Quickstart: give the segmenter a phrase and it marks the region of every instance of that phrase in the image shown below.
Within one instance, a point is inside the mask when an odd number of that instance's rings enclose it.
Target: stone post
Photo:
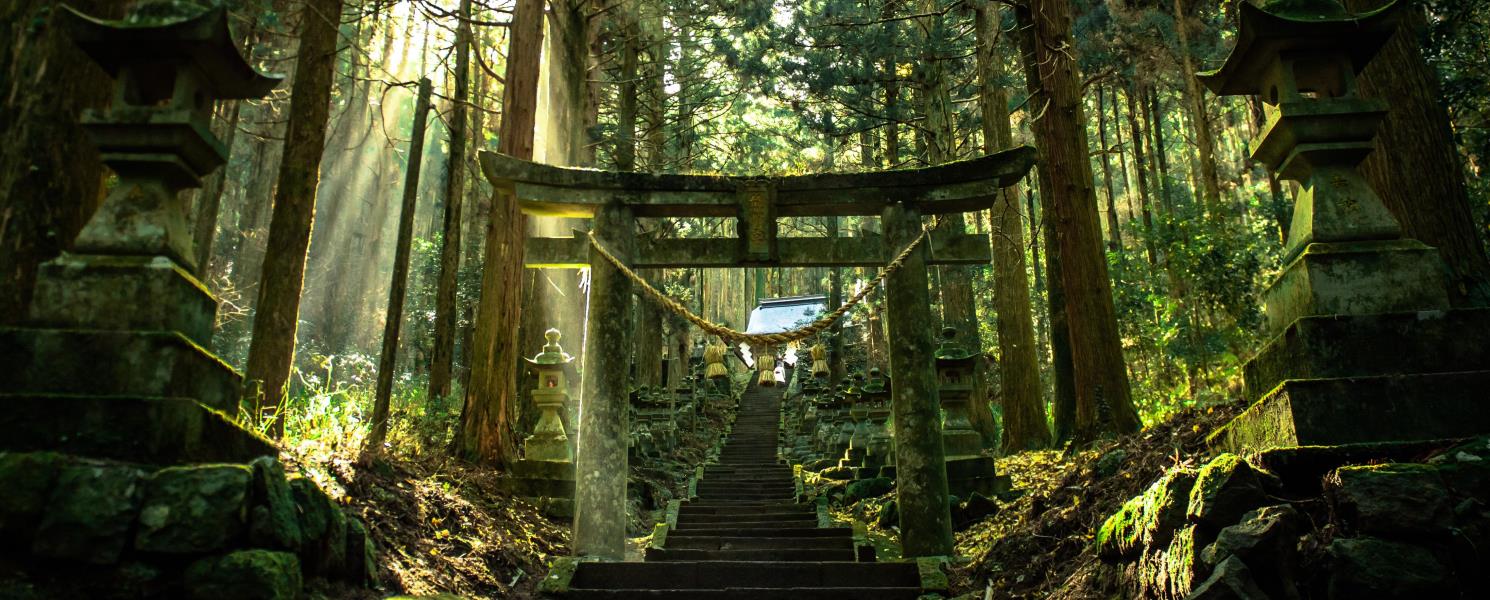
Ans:
[[[904,557],[949,556],[953,553],[952,523],[947,499],[948,488],[934,365],[934,319],[931,314],[926,263],[928,249],[923,245],[912,252],[903,265],[886,279],[885,288],[888,352],[895,383],[892,389],[892,407],[896,444],[897,503],[899,507],[902,551]],[[887,255],[899,252],[919,235],[922,225],[918,210],[895,202],[884,210],[882,218]]]
[[[630,353],[633,321],[630,308],[633,284],[624,274],[592,250],[590,292],[582,382],[580,423],[576,462],[577,480],[573,546],[575,555],[617,561],[624,559],[625,545],[628,426],[627,360]],[[631,210],[617,201],[598,209],[593,222],[593,231],[598,241],[623,262],[631,259],[634,252],[635,224]]]

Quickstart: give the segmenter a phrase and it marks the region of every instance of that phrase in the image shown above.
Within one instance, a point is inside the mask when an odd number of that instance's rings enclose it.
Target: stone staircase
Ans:
[[[705,466],[703,479],[696,484],[697,497],[678,508],[675,522],[659,529],[643,563],[578,563],[561,598],[634,598],[851,599],[877,600],[914,599],[923,593],[917,563],[860,562],[852,528],[824,527],[814,504],[797,504],[791,467],[776,461],[781,388],[751,388],[744,393],[735,426],[716,464]]]

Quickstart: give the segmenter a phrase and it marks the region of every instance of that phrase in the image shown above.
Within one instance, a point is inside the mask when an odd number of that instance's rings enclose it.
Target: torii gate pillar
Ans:
[[[633,321],[631,306],[632,283],[619,269],[597,255],[592,258],[582,383],[579,434],[576,456],[576,488],[573,545],[574,555],[613,561],[624,560],[627,522],[626,489],[629,470],[627,450],[628,428],[627,358],[631,353]],[[635,220],[632,210],[619,202],[610,202],[596,211],[592,227],[596,238],[624,264],[633,260],[635,251]]]
[[[935,347],[933,332],[936,328],[931,314],[926,263],[929,254],[924,244],[911,252],[901,267],[886,278],[885,289],[888,348],[894,383],[892,393],[896,462],[896,488],[902,551],[905,557],[949,556],[953,554],[953,533],[948,501],[948,484],[941,431],[941,417],[934,361]],[[903,203],[890,203],[882,213],[882,226],[887,252],[894,253],[909,245],[922,231],[920,211]]]

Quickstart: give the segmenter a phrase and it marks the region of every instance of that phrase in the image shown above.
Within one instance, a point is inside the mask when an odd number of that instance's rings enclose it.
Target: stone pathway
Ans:
[[[850,527],[820,527],[814,505],[795,503],[791,466],[777,462],[779,411],[783,388],[751,388],[743,395],[737,421],[717,464],[709,465],[697,487],[698,498],[683,505],[661,548],[649,548],[645,563],[582,563],[576,570],[564,598],[663,598],[846,599],[884,600],[917,598],[922,593],[916,564],[858,562]]]

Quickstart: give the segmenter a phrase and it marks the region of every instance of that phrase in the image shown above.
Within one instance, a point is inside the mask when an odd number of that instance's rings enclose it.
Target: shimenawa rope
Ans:
[[[918,247],[928,236],[924,228],[913,241],[881,270],[879,274],[843,305],[813,322],[795,330],[769,334],[750,334],[713,323],[695,314],[682,304],[658,290],[624,264],[605,248],[594,235],[593,231],[588,234],[590,245],[613,266],[642,288],[646,295],[667,309],[683,317],[705,332],[719,337],[726,342],[745,342],[754,347],[772,346],[803,340],[826,330],[862,300],[889,275],[901,267],[914,249]]]

